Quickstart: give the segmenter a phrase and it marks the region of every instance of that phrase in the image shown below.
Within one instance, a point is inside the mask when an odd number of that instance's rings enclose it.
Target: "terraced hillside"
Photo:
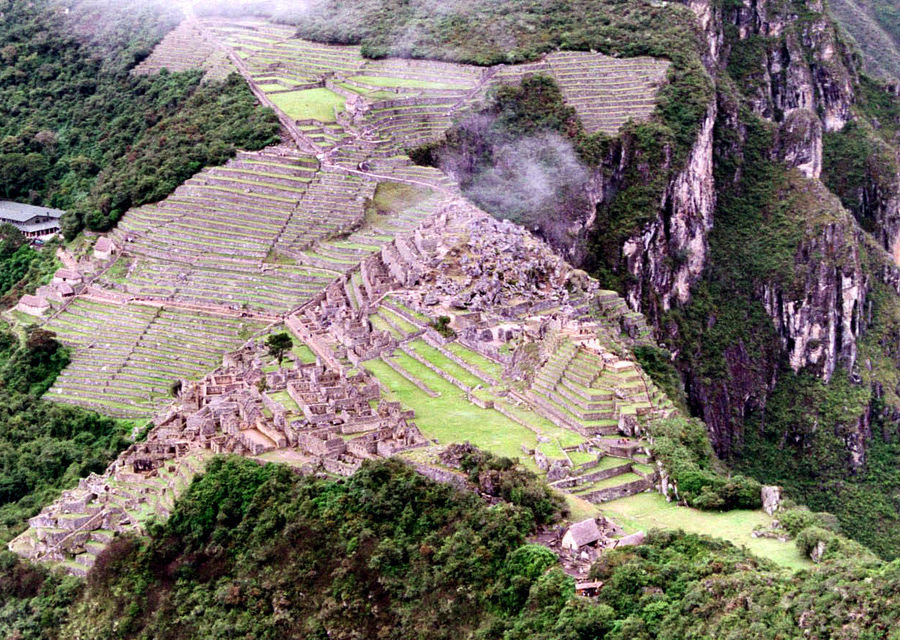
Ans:
[[[128,271],[119,281],[107,277],[103,284],[134,296],[275,312],[284,312],[319,290],[337,274],[333,271],[273,260],[276,253],[296,256],[319,240],[343,233],[363,222],[365,198],[374,190],[374,182],[327,170],[319,171],[317,160],[299,154],[283,145],[255,153],[242,153],[225,166],[203,171],[177,189],[171,197],[160,203],[128,212],[113,235],[127,249]]]
[[[490,68],[421,60],[365,60],[358,47],[324,45],[295,38],[290,28],[256,20],[204,19],[198,27],[231,51],[240,61],[251,80],[285,112],[311,132],[317,127],[308,120],[333,124],[329,135],[319,135],[316,144],[330,149],[350,137],[361,138],[383,154],[395,153],[439,138],[451,123],[454,115],[498,82],[518,81],[528,73],[541,73],[553,76],[559,84],[567,101],[578,111],[587,131],[614,134],[627,120],[647,118],[655,108],[655,93],[664,81],[670,63],[651,58],[618,59],[588,52],[556,52],[538,63]]]
[[[627,118],[648,116],[653,107],[655,90],[669,63],[645,59],[620,61],[593,54],[554,53],[535,65],[487,68],[420,60],[365,60],[358,47],[320,45],[295,38],[291,28],[258,20],[188,19],[166,37],[135,73],[204,68],[213,73],[231,66],[245,76],[260,99],[277,109],[285,126],[285,142],[259,152],[239,154],[224,166],[201,170],[163,201],[128,211],[110,237],[119,249],[111,267],[92,265],[88,291],[48,325],[77,350],[75,359],[49,397],[102,408],[117,415],[147,415],[164,402],[174,378],[189,378],[209,368],[249,330],[279,318],[313,298],[338,277],[352,284],[359,275],[351,275],[368,256],[380,254],[397,234],[407,233],[444,209],[459,192],[450,179],[437,170],[414,166],[403,153],[406,149],[441,137],[456,116],[496,84],[536,71],[553,74],[590,129],[614,131]],[[381,309],[372,318],[390,333],[405,323]],[[197,317],[199,342],[180,337],[179,327]],[[173,331],[170,340],[163,335],[170,319]],[[111,339],[96,340],[106,326]],[[150,375],[155,360],[161,364],[157,375]],[[320,149],[316,157],[297,150]],[[361,294],[350,301],[362,305]]]
[[[73,349],[72,362],[62,373],[47,394],[48,398],[99,410],[105,414],[122,417],[146,417],[171,400],[172,384],[178,380],[195,378],[220,363],[222,354],[237,347],[264,325],[260,322],[152,306],[117,304],[82,297],[73,301],[64,311],[47,323],[47,328],[55,332],[61,341]]]
[[[541,73],[552,76],[559,86],[567,102],[575,108],[588,133],[603,132],[613,136],[627,120],[641,120],[650,116],[655,107],[655,93],[664,81],[670,64],[666,61],[645,57],[619,59],[600,54],[580,52],[556,52],[549,55],[540,63],[504,67],[497,74],[497,79],[504,82],[518,82],[527,74]]]
[[[134,68],[132,72],[138,75],[148,75],[157,73],[164,69],[174,72],[201,69],[206,71],[206,79],[215,80],[222,79],[235,70],[225,51],[206,40],[202,31],[193,22],[184,21],[177,28],[170,32],[154,50],[151,55]]]

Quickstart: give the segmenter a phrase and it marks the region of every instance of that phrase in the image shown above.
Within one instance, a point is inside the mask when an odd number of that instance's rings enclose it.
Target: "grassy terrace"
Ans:
[[[149,415],[170,397],[170,386],[173,380],[196,377],[215,367],[224,352],[236,347],[261,326],[252,321],[131,305],[120,306],[79,299],[48,325],[64,343],[72,347],[72,361],[60,375],[47,395],[48,398],[104,410],[113,416],[134,417]]]
[[[273,102],[286,114],[296,120],[311,119],[328,123],[335,122],[334,109],[343,110],[345,98],[327,89],[321,88],[312,89],[273,94],[270,96]]]
[[[497,412],[478,408],[467,401],[463,392],[405,354],[400,354],[396,359],[397,363],[441,396],[432,399],[380,360],[367,361],[364,365],[389,391],[389,399],[399,401],[416,412],[415,422],[426,437],[436,439],[442,444],[467,441],[500,455],[522,459],[523,463],[532,468],[534,464],[531,459],[524,456],[521,448],[523,444],[530,448],[538,447],[535,434]],[[552,445],[544,453],[558,457],[562,457],[560,452]]]
[[[792,569],[803,569],[811,566],[810,560],[800,554],[793,541],[786,542],[765,538],[754,538],[750,534],[757,525],[769,529],[772,519],[762,511],[736,510],[721,513],[704,511],[678,506],[667,502],[659,493],[643,493],[603,504],[600,511],[624,526],[628,531],[647,530],[651,528],[680,529],[688,532],[709,535],[726,539],[739,546],[743,546],[756,555],[767,558],[782,566]],[[581,510],[584,505],[576,505]]]
[[[395,326],[403,332],[407,334],[412,334],[417,332],[419,328],[415,326],[398,314],[385,306],[381,306],[378,311],[378,314],[390,321]]]
[[[424,359],[443,370],[470,387],[474,387],[478,385],[487,385],[487,382],[475,376],[471,373],[464,369],[441,353],[436,349],[427,344],[422,340],[416,340],[409,344],[413,350]]]
[[[483,371],[498,381],[502,377],[503,368],[500,364],[460,344],[455,342],[446,344],[444,348],[451,352],[469,364]]]
[[[409,78],[377,76],[358,75],[348,79],[377,87],[396,88],[425,89],[448,90],[459,90],[464,91],[470,87],[466,85],[455,84],[437,81],[428,81]]]

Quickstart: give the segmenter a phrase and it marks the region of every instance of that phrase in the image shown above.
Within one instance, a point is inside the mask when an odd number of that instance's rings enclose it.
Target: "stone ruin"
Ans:
[[[286,356],[287,366],[265,371],[266,351],[260,342],[250,342],[238,351],[225,356],[221,367],[197,382],[182,381],[176,403],[157,417],[145,441],[133,444],[101,475],[93,474],[29,521],[30,529],[10,543],[10,548],[28,559],[60,562],[70,573],[84,576],[101,550],[116,532],[140,531],[151,516],[167,518],[177,497],[212,454],[230,453],[252,457],[283,449],[303,472],[350,476],[367,459],[383,457],[428,444],[415,425],[413,412],[402,409],[399,403],[382,401],[379,384],[366,372],[347,375],[320,362],[304,363],[291,353]],[[299,409],[291,410],[273,397],[283,391]]]
[[[622,344],[622,323],[603,325],[601,301],[608,298],[585,273],[572,268],[519,226],[495,220],[462,201],[453,201],[408,233],[400,235],[382,251],[361,261],[358,273],[340,277],[285,319],[286,328],[303,340],[316,357],[311,364],[288,352],[284,366],[273,367],[261,342],[253,341],[224,357],[219,368],[198,381],[182,381],[173,406],[157,416],[145,441],[131,445],[102,475],[92,475],[32,519],[31,528],[9,546],[28,558],[61,562],[70,572],[83,575],[114,532],[140,530],[151,516],[167,517],[176,498],[212,454],[226,453],[289,462],[305,473],[353,474],[366,459],[389,456],[428,443],[415,425],[413,414],[398,403],[382,401],[378,381],[357,365],[367,359],[390,356],[398,348],[414,356],[404,343],[420,337],[438,350],[448,341],[425,321],[447,314],[460,344],[513,370],[513,345],[550,342],[559,335],[599,358],[608,357],[610,374],[625,384],[638,384],[632,363],[624,364],[592,343],[607,331],[610,344]],[[648,463],[636,424],[623,417],[622,444],[609,440],[604,451],[593,446],[589,453],[622,457],[623,463],[601,476],[590,466],[565,469],[551,480],[561,489],[579,488],[613,474],[641,474],[637,465]],[[477,375],[511,402],[526,406],[563,427],[574,428],[527,394],[518,393],[444,349],[441,353]],[[383,306],[402,318],[413,330],[400,337],[372,325],[371,316]],[[622,486],[629,491],[646,490],[655,480],[649,475]],[[458,381],[444,375],[474,403],[484,402]],[[598,392],[584,400],[592,412],[607,397]],[[576,403],[560,391],[558,400],[574,411]],[[579,375],[577,367],[560,377]],[[640,396],[622,396],[626,403]]]

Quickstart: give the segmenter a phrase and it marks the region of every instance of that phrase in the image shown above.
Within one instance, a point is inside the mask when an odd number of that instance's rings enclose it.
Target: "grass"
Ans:
[[[404,312],[423,324],[430,324],[431,319],[419,312],[412,309],[401,301],[401,300],[392,296],[388,296],[387,301],[393,306],[400,309]]]
[[[273,392],[268,394],[270,398],[281,405],[286,409],[295,413],[301,413],[300,407],[297,404],[286,391],[282,390],[282,391]]]
[[[376,314],[371,314],[369,319],[375,329],[381,331],[387,332],[393,337],[398,340],[402,340],[405,337],[384,321],[384,319]]]
[[[287,115],[295,120],[313,119],[324,123],[336,122],[335,109],[342,110],[345,103],[345,98],[327,89],[321,88],[304,90],[270,95],[272,102]]]
[[[377,212],[386,213],[400,213],[423,202],[433,195],[434,191],[429,188],[389,181],[384,181],[377,185],[372,202]]]
[[[106,272],[105,277],[111,281],[117,283],[125,283],[127,279],[127,275],[131,264],[131,260],[120,255],[115,262]]]
[[[707,512],[680,506],[667,502],[663,496],[657,493],[643,493],[603,504],[599,510],[630,531],[645,530],[656,528],[675,530],[680,529],[690,533],[702,534],[725,539],[740,547],[744,547],[755,555],[769,559],[781,566],[796,570],[810,568],[811,562],[803,556],[793,543],[764,538],[752,538],[751,533],[756,526],[769,527],[772,519],[762,511],[736,510],[725,512]]]
[[[444,348],[450,351],[469,364],[483,371],[495,379],[500,380],[503,369],[502,365],[479,354],[471,350],[456,342],[446,344]]]
[[[476,377],[461,367],[432,347],[421,340],[414,340],[409,346],[420,356],[427,361],[436,366],[465,384],[471,387],[488,384],[486,382]]]
[[[478,408],[467,401],[463,392],[404,354],[398,354],[396,361],[432,389],[440,393],[440,397],[430,398],[380,360],[367,361],[364,365],[389,391],[389,399],[398,401],[415,411],[415,423],[426,437],[438,440],[441,445],[466,441],[499,455],[521,459],[522,463],[533,469],[534,464],[530,457],[524,456],[521,447],[535,448],[537,442],[535,434],[495,411]]]
[[[471,87],[464,85],[458,85],[436,81],[429,81],[404,78],[360,75],[351,77],[350,80],[378,87],[397,88],[430,89],[465,90]]]
[[[626,473],[601,480],[584,486],[583,490],[587,493],[600,490],[620,486],[643,479],[636,474],[631,472]]]
[[[316,362],[316,356],[308,346],[304,344],[297,344],[297,340],[293,339],[295,343],[292,349],[292,353],[298,357],[304,363],[310,364]]]
[[[395,325],[404,333],[408,335],[416,333],[419,329],[410,323],[397,313],[382,305],[379,308],[377,313]]]

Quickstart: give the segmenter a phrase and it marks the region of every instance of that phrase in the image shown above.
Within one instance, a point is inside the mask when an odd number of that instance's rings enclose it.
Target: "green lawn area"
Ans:
[[[424,359],[457,379],[468,386],[473,387],[480,384],[485,386],[487,383],[473,375],[445,356],[436,349],[419,339],[412,342],[409,345],[414,351]]]
[[[310,364],[316,362],[316,356],[308,346],[298,342],[296,338],[294,338],[294,345],[291,352],[298,357],[304,363]]]
[[[407,335],[415,333],[419,330],[418,328],[396,313],[384,306],[380,306],[377,313],[391,322]]]
[[[600,505],[600,511],[630,531],[643,530],[654,528],[681,530],[691,533],[703,534],[728,540],[738,546],[746,547],[752,554],[769,559],[782,566],[793,569],[803,569],[812,566],[811,561],[801,555],[793,541],[785,542],[764,538],[753,538],[750,533],[758,525],[769,527],[772,519],[762,511],[736,510],[725,512],[707,512],[680,506],[667,502],[663,496],[655,492],[639,494]]]
[[[321,88],[273,94],[269,98],[286,114],[295,120],[312,119],[326,123],[335,122],[334,109],[343,110],[345,98],[327,89]]]
[[[296,413],[300,413],[300,409],[296,402],[291,398],[287,391],[282,390],[268,394],[270,398],[288,410]]]
[[[495,411],[478,408],[467,401],[463,392],[441,378],[405,354],[398,354],[396,360],[401,366],[408,367],[412,374],[442,396],[435,398],[430,398],[380,360],[371,360],[364,363],[365,368],[372,372],[390,392],[389,399],[398,401],[415,411],[415,422],[426,437],[438,439],[440,445],[444,445],[466,441],[499,455],[520,459],[524,465],[534,469],[532,458],[523,455],[521,444],[533,449],[537,444],[535,434]]]
[[[469,364],[478,368],[497,380],[501,379],[503,367],[498,363],[485,357],[480,354],[473,351],[456,342],[451,342],[444,347]]]
[[[505,409],[522,421],[538,430],[547,437],[559,442],[561,446],[566,447],[576,446],[584,442],[584,438],[579,434],[571,430],[559,427],[525,406],[518,406],[504,400],[496,400],[502,402]],[[588,455],[587,459],[581,460],[575,463],[586,462],[594,456]],[[577,456],[577,451],[568,455],[574,460]]]
[[[470,87],[463,85],[446,83],[438,81],[428,81],[404,78],[360,75],[349,78],[354,81],[378,87],[401,88],[442,89],[452,89],[465,90]]]

